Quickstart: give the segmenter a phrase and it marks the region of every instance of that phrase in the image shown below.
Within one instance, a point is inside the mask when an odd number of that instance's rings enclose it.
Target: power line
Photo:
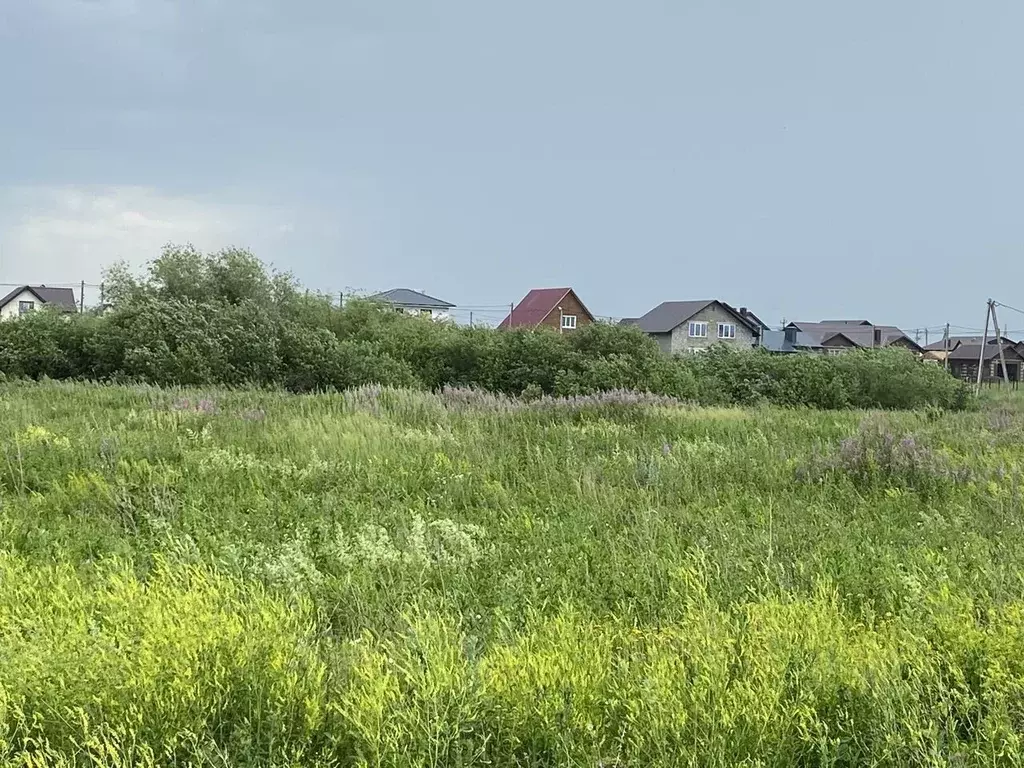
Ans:
[[[1024,310],[1018,309],[1009,305],[999,302],[993,302],[997,306],[1003,307],[1005,308],[1018,313],[1024,315]]]
[[[79,288],[84,285],[87,288],[99,288],[103,287],[103,283],[93,283],[77,281],[71,283],[59,283],[55,282],[35,283],[30,284],[24,283],[0,283],[0,287],[14,288],[23,287],[73,288]]]

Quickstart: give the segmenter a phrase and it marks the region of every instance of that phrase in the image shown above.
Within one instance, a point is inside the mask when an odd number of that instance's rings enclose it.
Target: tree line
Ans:
[[[547,331],[470,328],[397,313],[365,300],[352,300],[340,308],[327,295],[305,292],[292,275],[271,270],[245,249],[229,249],[206,255],[190,246],[169,246],[140,273],[118,263],[105,272],[107,308],[70,316],[42,310],[0,325],[0,374],[11,377],[143,382],[165,386],[252,386],[285,388],[296,393],[346,389],[368,383],[414,388],[473,387],[513,396],[573,395],[620,389],[652,392],[702,404],[749,405],[760,403],[825,408],[963,408],[969,400],[967,388],[936,366],[927,366],[901,350],[860,351],[835,357],[812,355],[772,355],[762,351],[711,350],[706,354],[669,359],[640,329],[598,323],[565,335]]]

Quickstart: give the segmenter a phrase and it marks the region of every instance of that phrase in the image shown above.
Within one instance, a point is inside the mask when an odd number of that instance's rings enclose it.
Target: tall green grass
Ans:
[[[3,385],[0,404],[0,765],[666,765],[995,765],[1024,761],[1024,598],[1022,594],[1024,406],[1005,393],[971,413],[708,409],[607,401],[515,405],[481,395],[460,400],[396,389],[313,396],[44,383]]]

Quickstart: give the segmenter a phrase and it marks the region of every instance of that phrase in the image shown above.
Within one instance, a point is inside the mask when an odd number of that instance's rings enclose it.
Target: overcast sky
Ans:
[[[142,264],[166,242],[191,242],[204,249],[239,244],[321,290],[417,288],[464,306],[506,305],[532,287],[571,285],[598,316],[638,315],[662,300],[717,298],[750,307],[768,321],[855,317],[912,328],[945,323],[979,326],[987,296],[1024,308],[1024,50],[1024,5],[1017,0],[865,0],[861,2],[682,0],[557,0],[397,2],[382,0],[0,0],[0,283],[98,281],[102,266],[119,257]],[[1024,317],[1006,311],[1005,326],[1024,329]]]

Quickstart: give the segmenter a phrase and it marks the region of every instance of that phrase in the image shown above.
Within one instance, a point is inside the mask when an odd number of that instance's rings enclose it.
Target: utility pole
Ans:
[[[944,368],[948,373],[949,367],[948,357],[949,353],[949,333],[950,327],[948,322],[945,326],[943,341],[944,361]]]
[[[991,319],[992,309],[992,301],[990,298],[987,303],[986,318],[984,328],[984,332],[981,346],[979,356],[976,385],[976,395],[980,395],[984,365],[984,359],[985,347],[987,343],[988,337],[989,324]]]
[[[85,281],[83,280],[80,284],[79,309],[80,313],[84,313],[84,297]]]
[[[474,321],[473,315],[473,311],[471,310],[469,314],[469,324],[470,328],[473,328],[473,319]]]
[[[1009,387],[1010,382],[1008,376],[1008,374],[1001,335],[996,312],[996,302],[989,299],[990,311],[993,321],[996,343],[998,349],[1004,382]]]
[[[925,327],[924,332],[925,342],[925,346],[927,347],[929,343],[929,329]]]

